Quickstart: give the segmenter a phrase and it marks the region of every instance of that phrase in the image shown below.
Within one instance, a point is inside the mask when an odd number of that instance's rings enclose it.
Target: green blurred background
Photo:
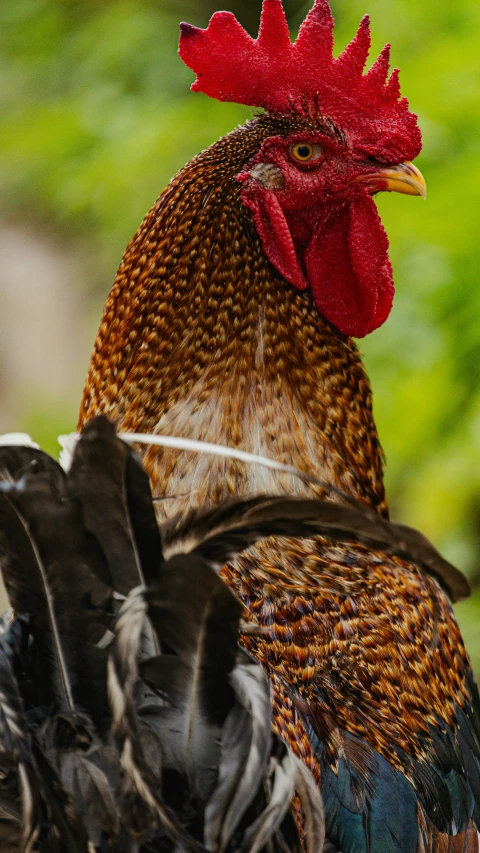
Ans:
[[[180,18],[204,27],[217,4],[216,0],[1,0],[0,15],[0,431],[27,430],[48,450],[57,452],[56,435],[74,429],[82,385],[102,307],[124,247],[169,178],[193,155],[247,117],[249,110],[188,93],[192,75],[175,55]],[[480,671],[480,289],[477,282],[480,233],[480,5],[477,0],[429,3],[424,0],[333,0],[338,52],[353,35],[361,15],[368,11],[372,18],[373,58],[386,41],[393,41],[392,61],[402,69],[402,88],[419,116],[424,135],[424,152],[417,161],[428,182],[428,202],[392,194],[379,197],[378,204],[390,238],[397,290],[394,309],[387,325],[360,343],[373,384],[376,415],[388,462],[387,481],[393,517],[420,528],[470,577],[474,591],[471,599],[456,610],[478,675]],[[255,35],[261,0],[217,0],[223,8],[231,9]],[[294,30],[311,4],[284,0]]]

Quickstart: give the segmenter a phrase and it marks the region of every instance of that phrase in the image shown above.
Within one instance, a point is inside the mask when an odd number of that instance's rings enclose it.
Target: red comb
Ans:
[[[231,12],[216,12],[206,30],[182,23],[179,50],[181,58],[198,76],[191,89],[202,92],[216,99],[261,107],[273,113],[300,113],[315,109],[329,117],[352,135],[367,153],[375,154],[378,149],[395,159],[413,159],[421,150],[421,137],[415,115],[410,113],[406,99],[400,97],[398,71],[394,70],[389,80],[389,45],[385,47],[370,70],[363,74],[370,47],[369,18],[364,17],[354,38],[337,59],[333,57],[333,20],[328,0],[317,0],[301,27],[296,42],[292,44],[281,0],[263,0],[263,5],[258,39],[251,38]]]

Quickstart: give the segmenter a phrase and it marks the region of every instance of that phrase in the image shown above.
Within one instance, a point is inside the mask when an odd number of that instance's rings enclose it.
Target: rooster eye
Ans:
[[[323,151],[321,145],[305,142],[299,142],[291,146],[291,153],[294,159],[300,162],[307,162],[318,159],[322,155]]]

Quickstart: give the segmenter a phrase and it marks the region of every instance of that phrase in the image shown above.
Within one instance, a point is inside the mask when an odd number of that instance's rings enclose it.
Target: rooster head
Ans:
[[[354,38],[337,59],[333,57],[333,19],[327,0],[317,0],[301,27],[296,41],[292,44],[281,0],[264,0],[258,38],[253,40],[230,12],[216,12],[206,30],[181,24],[180,56],[198,77],[191,88],[221,100],[262,107],[276,120],[279,132],[266,138],[260,148],[236,177],[242,183],[241,200],[250,210],[267,257],[288,282],[301,289],[310,288],[319,312],[343,333],[361,338],[385,322],[391,309],[394,292],[392,270],[388,255],[388,239],[371,196],[381,190],[425,196],[425,181],[411,161],[421,151],[421,136],[416,116],[410,112],[407,100],[401,97],[397,69],[389,76],[389,44],[367,73],[363,73],[370,48],[369,18],[364,17]]]

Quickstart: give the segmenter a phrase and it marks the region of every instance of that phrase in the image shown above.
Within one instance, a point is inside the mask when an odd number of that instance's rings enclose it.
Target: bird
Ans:
[[[381,190],[425,197],[425,181],[413,161],[422,149],[418,121],[400,92],[398,70],[389,73],[388,44],[365,74],[370,44],[369,17],[364,17],[354,38],[338,57],[333,57],[333,18],[327,0],[316,0],[292,43],[281,0],[263,0],[258,39],[251,39],[231,13],[216,12],[206,30],[182,23],[179,56],[195,73],[194,92],[264,110],[195,157],[172,180],[147,215],[125,252],[103,313],[82,397],[78,429],[100,414],[109,417],[121,432],[184,436],[271,457],[305,473],[305,478],[231,460],[137,444],[152,485],[158,519],[166,521],[230,499],[262,496],[320,499],[348,509],[354,500],[385,521],[389,518],[383,478],[383,455],[372,412],[371,389],[354,338],[363,338],[387,321],[395,291],[387,237],[372,197]],[[478,690],[449,599],[457,596],[408,557],[345,536],[341,542],[324,533],[301,539],[279,534],[251,545],[221,568],[221,576],[246,609],[244,620],[260,630],[241,632],[243,646],[261,665],[272,683],[274,731],[310,770],[323,794],[327,849],[349,853],[477,853],[480,822],[480,743]]]

